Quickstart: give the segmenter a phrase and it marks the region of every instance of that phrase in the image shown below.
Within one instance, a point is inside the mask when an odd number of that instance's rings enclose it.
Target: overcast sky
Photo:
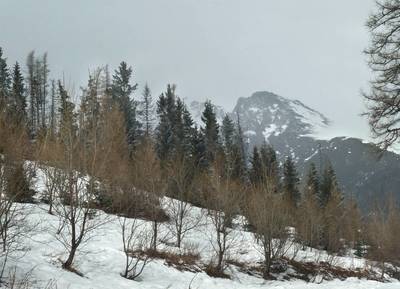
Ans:
[[[230,110],[238,98],[249,96],[255,91],[267,90],[292,99],[298,99],[321,112],[334,121],[338,134],[368,137],[369,131],[365,120],[359,116],[365,108],[360,92],[362,88],[366,88],[370,75],[362,51],[368,44],[369,37],[364,24],[373,7],[373,0],[287,0],[283,1],[271,0],[111,0],[0,0],[0,44],[10,62],[19,61],[24,62],[28,52],[33,49],[38,53],[48,52],[50,66],[54,77],[61,77],[63,72],[68,81],[78,87],[86,82],[88,71],[100,65],[108,64],[114,69],[122,59],[133,65],[136,80],[142,89],[145,82],[149,83],[154,95],[158,96],[168,83],[177,83],[178,94],[189,101],[209,99]]]

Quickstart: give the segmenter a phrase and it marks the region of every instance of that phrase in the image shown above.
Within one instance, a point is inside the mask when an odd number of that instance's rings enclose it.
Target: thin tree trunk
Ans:
[[[74,259],[75,253],[76,255],[77,246],[75,245],[74,244],[71,248],[71,250],[69,254],[68,258],[65,263],[64,261],[63,268],[67,269],[71,269],[72,264]]]

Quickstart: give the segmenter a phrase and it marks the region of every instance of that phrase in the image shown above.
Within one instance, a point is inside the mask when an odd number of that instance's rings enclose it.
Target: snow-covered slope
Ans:
[[[283,273],[273,275],[278,279],[274,281],[266,281],[258,275],[250,275],[240,271],[238,267],[230,265],[226,271],[232,279],[212,278],[202,271],[195,272],[181,271],[169,265],[162,259],[155,259],[146,268],[138,280],[134,281],[123,278],[120,274],[123,269],[125,260],[122,248],[121,232],[118,217],[98,211],[94,217],[107,222],[90,236],[90,241],[79,250],[74,262],[74,268],[84,275],[83,277],[71,272],[61,269],[61,260],[65,260],[66,256],[64,248],[57,239],[56,231],[60,224],[58,217],[47,213],[48,206],[44,204],[16,204],[28,214],[28,219],[33,228],[29,236],[25,238],[22,245],[24,249],[11,257],[6,270],[13,270],[14,265],[17,270],[17,275],[22,276],[27,272],[31,272],[30,279],[34,281],[29,288],[43,288],[50,282],[59,288],[80,289],[111,289],[156,288],[163,289],[167,288],[182,289],[192,288],[203,289],[222,289],[235,288],[239,289],[266,288],[291,288],[295,289],[316,288],[362,288],[389,289],[400,288],[400,283],[394,280],[390,284],[352,278],[342,281],[336,280],[324,281],[317,275],[313,282],[309,283],[295,279],[288,281]],[[314,262],[325,261],[342,268],[359,269],[368,268],[376,271],[365,259],[353,257],[332,257],[325,252],[309,248],[304,249],[296,243],[289,243],[287,249],[286,256],[300,262]],[[186,249],[197,250],[201,257],[197,266],[202,269],[202,264],[207,264],[212,256],[212,247],[210,241],[211,232],[210,221],[203,209],[193,207],[191,215],[195,221],[201,217],[201,223],[188,235],[184,242],[182,252]],[[238,218],[235,222],[235,229],[232,234],[235,241],[229,252],[230,258],[246,264],[254,265],[261,260],[260,247],[255,243],[251,233],[243,230],[243,218]],[[179,252],[179,249],[165,242],[160,244],[159,250],[169,252]],[[35,188],[41,193],[43,188],[43,175],[39,170]],[[161,239],[168,240],[167,224],[163,223],[159,235]],[[143,226],[150,230],[152,224],[139,219]],[[167,209],[171,199],[164,198],[163,205]]]
[[[165,264],[164,260],[153,260],[145,269],[138,281],[129,280],[120,276],[125,261],[122,249],[121,237],[117,217],[111,216],[109,222],[97,231],[88,244],[77,254],[74,267],[85,276],[82,277],[76,274],[62,269],[60,261],[65,258],[62,247],[55,238],[55,229],[59,223],[57,217],[47,214],[45,205],[26,205],[31,212],[30,221],[39,224],[33,233],[32,238],[26,240],[27,250],[22,258],[10,261],[9,265],[16,265],[17,271],[21,275],[25,272],[32,271],[31,277],[35,280],[33,288],[43,288],[51,279],[59,288],[80,289],[106,289],[161,288],[187,289],[191,283],[191,288],[206,289],[222,289],[235,288],[239,289],[262,288],[345,288],[349,289],[354,288],[385,288],[389,289],[400,288],[400,283],[382,283],[352,278],[342,281],[337,280],[310,283],[299,280],[285,281],[266,281],[259,277],[251,276],[241,272],[233,266],[227,269],[232,279],[213,278],[202,272],[196,273],[178,270]],[[249,234],[244,232],[238,231],[242,241],[235,247],[236,254],[231,255],[248,262],[256,262],[260,257]],[[207,236],[207,226],[200,230],[196,230],[188,237],[187,244],[197,244],[201,253],[205,259],[209,257],[209,246]],[[338,258],[335,264],[347,267],[361,267],[366,266],[363,259]],[[297,259],[312,260],[328,258],[327,254],[318,251],[302,251]],[[105,214],[98,214],[96,218],[105,218]],[[177,249],[164,246],[163,250],[172,250]]]

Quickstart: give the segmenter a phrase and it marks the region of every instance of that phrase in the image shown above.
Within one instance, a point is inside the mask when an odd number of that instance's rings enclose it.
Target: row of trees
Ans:
[[[132,79],[133,70],[123,61],[110,77],[107,67],[97,69],[90,74],[87,86],[82,89],[76,102],[61,81],[49,81],[46,55],[36,61],[32,52],[27,59],[28,75],[24,78],[17,63],[11,73],[4,57],[0,55],[0,92],[1,140],[2,172],[13,172],[4,174],[0,188],[6,192],[5,204],[30,201],[33,197],[24,159],[36,159],[45,175],[46,192],[42,199],[49,203],[49,213],[59,217],[59,226],[54,228],[55,234],[68,253],[63,263],[64,268],[71,270],[76,253],[80,246],[89,240],[92,233],[107,220],[95,216],[97,208],[118,215],[126,260],[123,277],[134,279],[141,273],[148,260],[149,253],[158,251],[160,224],[165,221],[177,247],[181,247],[188,233],[199,226],[201,218],[193,218],[193,204],[204,207],[213,230],[209,240],[216,255],[210,266],[222,274],[235,241],[234,220],[239,215],[245,216],[264,259],[264,277],[268,277],[274,260],[283,256],[290,242],[297,241],[305,246],[320,247],[336,254],[350,248],[362,252],[363,245],[375,246],[377,252],[381,252],[381,245],[369,238],[367,222],[363,222],[354,200],[344,200],[331,165],[327,164],[320,174],[312,163],[302,183],[290,155],[281,165],[273,148],[267,144],[255,148],[248,158],[239,117],[233,120],[227,115],[219,125],[212,103],[206,101],[199,128],[194,122],[183,100],[178,96],[174,85],[169,85],[154,104],[147,84],[140,99],[132,97],[138,86]],[[151,224],[151,229],[136,220],[131,217],[148,219]],[[4,140],[15,142],[23,151],[14,154],[12,145]],[[178,199],[162,205],[163,195]],[[293,235],[288,227],[296,228]]]

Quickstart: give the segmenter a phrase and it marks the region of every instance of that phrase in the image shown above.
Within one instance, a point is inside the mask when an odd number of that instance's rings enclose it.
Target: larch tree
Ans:
[[[370,82],[370,90],[363,93],[366,100],[368,109],[366,113],[373,135],[378,140],[378,144],[385,150],[399,141],[400,137],[400,81],[399,77],[400,65],[399,49],[400,35],[400,1],[396,0],[383,0],[376,2],[376,11],[369,18],[366,24],[370,32],[371,40],[369,47],[365,49],[365,53],[368,57],[368,64],[373,74],[373,78]]]
[[[322,225],[323,221],[318,192],[319,192],[319,187],[318,174],[315,165],[311,163],[307,174],[302,193],[302,198],[298,210],[298,216],[296,219],[296,227],[298,232],[298,236],[300,240],[304,246],[317,247],[320,243],[322,229]]]

